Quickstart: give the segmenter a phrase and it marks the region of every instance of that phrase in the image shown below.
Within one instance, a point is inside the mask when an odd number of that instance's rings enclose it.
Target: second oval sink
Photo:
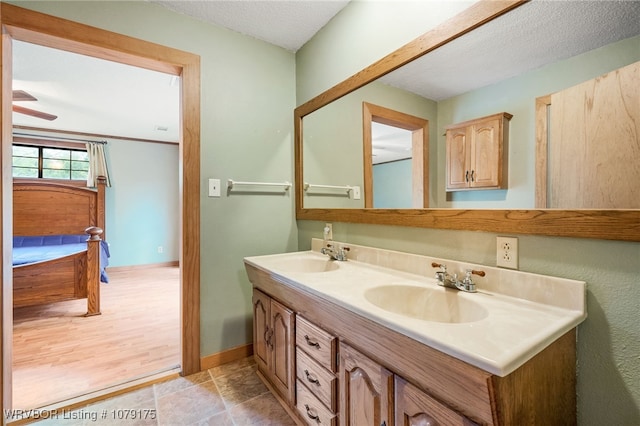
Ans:
[[[450,323],[461,323],[479,321],[488,315],[487,310],[478,303],[467,299],[459,297],[459,293],[439,288],[433,288],[403,285],[385,285],[366,290],[364,296],[367,301],[384,310],[416,319],[435,322]]]
[[[326,272],[336,270],[339,268],[338,263],[328,258],[293,258],[284,260],[282,260],[273,266],[285,272],[304,273],[313,273]]]

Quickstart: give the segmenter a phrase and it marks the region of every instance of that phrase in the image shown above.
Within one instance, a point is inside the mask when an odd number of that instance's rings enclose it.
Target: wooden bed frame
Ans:
[[[100,236],[105,228],[105,180],[99,177],[97,190],[58,181],[15,179],[13,186],[13,236],[31,236],[88,233],[87,251],[53,260],[29,265],[22,265],[13,267],[13,308],[52,303],[67,300],[87,298],[87,316],[100,315]]]

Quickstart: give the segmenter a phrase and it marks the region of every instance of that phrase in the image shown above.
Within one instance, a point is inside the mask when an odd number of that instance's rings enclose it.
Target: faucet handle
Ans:
[[[446,272],[447,268],[446,265],[434,262],[432,262],[431,265],[434,268],[440,268],[441,273],[442,272]]]
[[[471,274],[477,275],[481,277],[483,277],[486,275],[485,271],[480,270],[476,270],[468,269],[467,272]]]
[[[447,275],[447,269],[446,265],[437,263],[432,261],[431,266],[434,268],[440,268],[440,270],[435,273],[435,278],[437,279],[440,285],[442,285],[440,283],[444,283],[446,275]]]
[[[465,291],[470,292],[476,292],[476,285],[473,281],[471,276],[474,274],[478,275],[483,276],[485,275],[484,271],[477,271],[469,269],[467,269],[465,275],[465,277],[462,282]],[[482,274],[477,274],[477,272],[482,272]]]

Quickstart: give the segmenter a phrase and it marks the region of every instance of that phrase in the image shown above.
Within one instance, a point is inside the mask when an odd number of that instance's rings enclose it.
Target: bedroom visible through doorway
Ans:
[[[15,408],[22,409],[41,407],[89,393],[106,389],[141,378],[169,372],[179,372],[180,354],[179,327],[179,270],[177,266],[157,266],[145,268],[119,268],[109,271],[110,282],[102,287],[102,315],[84,318],[81,314],[86,310],[83,299],[14,309],[13,403]]]
[[[13,52],[13,88],[35,97],[32,108],[14,113],[14,139],[36,146],[84,145],[84,141],[99,138],[108,141],[106,151],[113,186],[106,191],[106,232],[111,254],[108,284],[101,284],[101,315],[85,319],[86,299],[42,304],[14,309],[13,333],[13,409],[37,408],[163,373],[181,371],[180,312],[180,272],[179,165],[180,81],[179,77],[22,42],[15,40]],[[52,112],[57,119],[44,121],[39,114],[30,114],[35,108]],[[132,112],[127,112],[122,103],[136,111],[143,111],[148,117],[138,117]],[[135,130],[151,127],[145,120],[160,123],[150,132]],[[108,99],[118,99],[113,103],[99,101],[106,94]],[[48,63],[47,67],[33,66],[34,61]],[[87,91],[97,88],[94,99]],[[123,113],[131,122],[117,117]],[[140,173],[142,162],[146,173]],[[144,158],[154,158],[150,164]]]

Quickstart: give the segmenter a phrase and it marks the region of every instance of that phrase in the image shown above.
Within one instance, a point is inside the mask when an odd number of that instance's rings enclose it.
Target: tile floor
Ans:
[[[199,425],[231,426],[252,425],[295,426],[294,422],[257,376],[255,361],[250,357],[186,377],[182,377],[150,386],[68,412],[57,413],[57,418],[52,417],[35,423],[42,426],[59,425],[69,426],[108,425]]]

